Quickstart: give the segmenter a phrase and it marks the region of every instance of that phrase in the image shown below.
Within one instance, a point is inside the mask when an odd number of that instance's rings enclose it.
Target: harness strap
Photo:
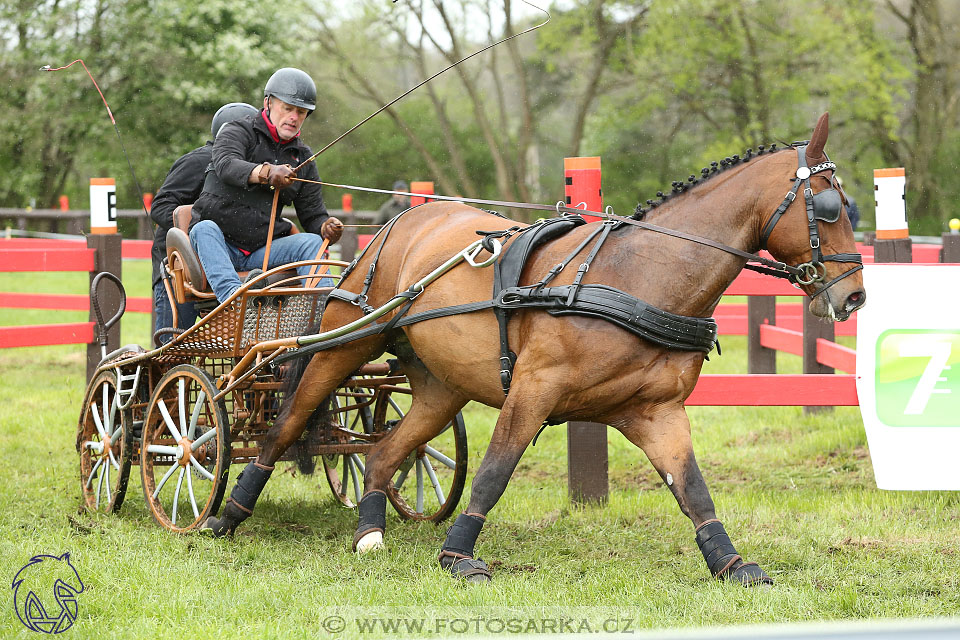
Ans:
[[[801,182],[798,178],[791,189],[786,195],[781,203],[764,226],[761,238],[760,245],[762,249],[766,249],[768,239],[780,218],[786,211],[791,203],[795,200]]]
[[[542,288],[518,287],[505,289],[496,300],[482,301],[429,310],[384,323],[374,324],[349,334],[287,352],[274,360],[278,363],[337,347],[350,342],[423,321],[460,314],[499,308],[511,311],[518,309],[535,308],[543,309],[552,315],[579,315],[599,318],[617,325],[636,335],[661,346],[678,350],[709,352],[716,345],[717,327],[715,319],[683,316],[660,309],[615,288],[597,284],[580,285],[580,290],[572,305],[567,305],[573,285]]]

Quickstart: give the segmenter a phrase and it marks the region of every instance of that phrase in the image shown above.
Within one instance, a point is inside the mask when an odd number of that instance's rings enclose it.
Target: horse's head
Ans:
[[[795,275],[796,282],[811,299],[809,309],[815,316],[844,321],[866,301],[861,272],[862,264],[854,242],[853,231],[846,210],[847,200],[835,177],[837,167],[825,156],[824,149],[828,134],[828,114],[824,113],[819,119],[807,145],[795,147],[793,153],[777,153],[785,177],[793,183],[792,188],[776,209],[770,213],[764,212],[759,243],[777,259],[800,269]],[[778,178],[773,181],[775,192],[789,182]]]

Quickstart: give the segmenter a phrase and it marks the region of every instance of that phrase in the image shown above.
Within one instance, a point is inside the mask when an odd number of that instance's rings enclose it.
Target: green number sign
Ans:
[[[876,405],[878,417],[888,426],[903,427],[960,427],[960,330],[889,330],[882,333],[877,341],[876,364]]]

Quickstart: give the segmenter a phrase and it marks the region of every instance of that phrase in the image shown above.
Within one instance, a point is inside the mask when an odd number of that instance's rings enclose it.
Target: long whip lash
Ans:
[[[101,89],[82,59],[78,59],[62,67],[53,68],[49,65],[44,65],[39,71],[58,71],[66,69],[79,62],[97,90],[105,107],[117,135],[123,153],[135,183],[144,213],[149,216],[143,198],[143,192],[129,157],[126,151],[117,123]]]
[[[398,96],[362,120],[322,148],[295,168],[296,172],[305,165],[310,162],[345,137],[361,126],[411,93],[452,68],[490,49],[503,43],[531,32],[547,24],[551,19],[549,12],[533,4],[527,0],[519,0],[525,4],[545,14],[547,18],[543,22],[515,34],[502,39],[466,56],[432,75]]]

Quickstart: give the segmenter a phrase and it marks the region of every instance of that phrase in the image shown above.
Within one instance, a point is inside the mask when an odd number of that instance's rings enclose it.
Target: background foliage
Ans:
[[[435,180],[439,191],[488,198],[517,198],[551,202],[562,196],[562,156],[602,155],[606,201],[622,214],[674,180],[698,171],[705,163],[759,144],[806,138],[821,111],[831,111],[830,152],[863,212],[862,228],[872,228],[872,168],[905,165],[908,177],[908,212],[912,232],[938,234],[951,216],[960,158],[957,79],[959,6],[946,0],[843,0],[797,4],[766,0],[545,0],[553,17],[545,27],[468,61],[395,105],[317,159],[322,177],[386,188],[397,178]],[[109,100],[144,191],[156,191],[173,159],[206,140],[210,117],[219,105],[233,100],[259,104],[264,80],[279,66],[299,66],[314,75],[321,93],[320,109],[305,124],[304,139],[319,148],[423,78],[488,43],[542,21],[544,15],[516,0],[299,1],[294,3],[162,0],[0,0],[0,172],[0,207],[52,206],[63,192],[81,209],[89,177],[106,174],[118,178],[120,208],[136,208],[136,190],[101,102],[79,65],[54,73],[39,73],[41,65],[59,66],[83,57]],[[382,198],[357,195],[355,206],[374,209]]]

